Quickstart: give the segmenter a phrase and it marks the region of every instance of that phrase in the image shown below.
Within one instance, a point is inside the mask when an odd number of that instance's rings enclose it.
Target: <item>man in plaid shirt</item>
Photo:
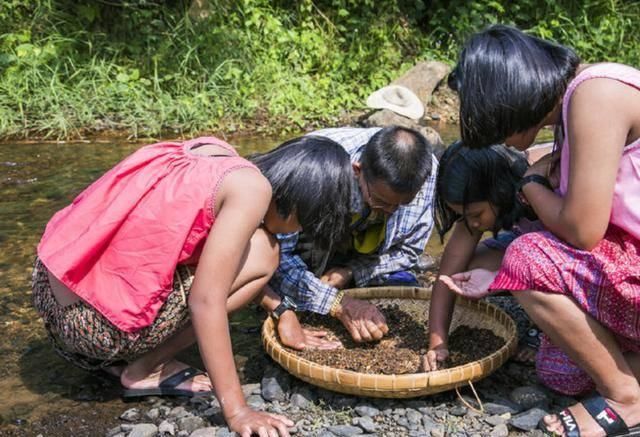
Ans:
[[[294,309],[332,315],[340,319],[356,341],[367,341],[379,339],[389,330],[383,316],[375,305],[345,296],[339,290],[354,284],[358,287],[374,285],[418,285],[415,274],[419,269],[418,263],[433,227],[432,211],[437,165],[432,146],[420,133],[406,128],[392,126],[385,128],[335,128],[316,131],[311,134],[330,138],[340,144],[350,154],[355,176],[352,188],[350,240],[342,247],[327,251],[322,251],[310,243],[303,234],[281,234],[277,236],[281,254],[280,264],[268,285],[282,298],[287,297],[296,304]],[[281,312],[278,327],[282,341],[289,346],[300,349],[309,346],[321,347],[329,345],[323,339],[301,329],[294,311]]]

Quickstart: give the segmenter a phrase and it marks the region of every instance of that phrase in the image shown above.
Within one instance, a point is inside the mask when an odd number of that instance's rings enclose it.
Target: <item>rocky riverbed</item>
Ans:
[[[243,384],[243,392],[254,409],[286,415],[296,423],[291,434],[305,436],[332,437],[364,436],[484,436],[499,437],[544,434],[535,428],[542,415],[575,403],[573,398],[555,395],[537,384],[533,366],[510,362],[486,379],[475,384],[481,403],[479,404],[469,387],[461,389],[459,397],[455,391],[421,398],[402,400],[365,398],[334,393],[304,383],[288,375],[275,364],[270,362],[265,369],[261,383]],[[149,398],[146,402],[123,411],[119,418],[119,424],[105,432],[106,437],[148,437],[159,436],[206,437],[235,435],[225,425],[218,400],[212,398],[170,399]]]

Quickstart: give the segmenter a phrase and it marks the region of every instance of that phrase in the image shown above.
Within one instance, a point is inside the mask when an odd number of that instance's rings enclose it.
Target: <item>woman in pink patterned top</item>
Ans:
[[[640,208],[640,70],[614,63],[581,64],[577,55],[569,48],[528,35],[514,28],[498,25],[476,34],[466,44],[449,83],[459,92],[462,141],[469,147],[487,147],[500,141],[524,151],[532,145],[541,128],[555,126],[556,152],[530,167],[520,183],[520,190],[546,229],[527,233],[510,243],[498,272],[480,269],[440,278],[461,295],[478,298],[497,288],[511,290],[532,319],[546,333],[537,357],[537,370],[541,381],[555,390],[572,395],[584,394],[595,389],[599,394],[540,421],[545,432],[571,436],[620,435],[640,423]]]
[[[88,370],[101,370],[119,376],[126,397],[157,395],[216,395],[230,429],[246,437],[252,434],[288,436],[292,422],[285,417],[252,410],[246,403],[235,368],[227,316],[258,297],[278,265],[279,249],[273,234],[305,230],[326,245],[339,238],[346,228],[352,174],[349,156],[339,144],[322,137],[307,136],[288,141],[272,151],[249,160],[240,157],[232,146],[216,138],[205,137],[183,142],[164,142],[143,147],[119,163],[76,197],[71,205],[53,215],[40,242],[33,277],[33,300],[57,352],[68,361]],[[173,359],[178,352],[197,342],[207,375]],[[265,306],[280,304],[271,296]]]

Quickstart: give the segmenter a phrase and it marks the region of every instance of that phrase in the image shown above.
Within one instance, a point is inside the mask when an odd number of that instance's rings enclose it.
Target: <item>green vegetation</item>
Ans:
[[[0,5],[0,137],[34,137],[72,138],[96,131],[116,129],[133,136],[156,136],[165,131],[190,134],[197,131],[278,130],[337,123],[348,112],[362,107],[366,95],[384,85],[421,59],[436,59],[454,63],[459,46],[470,33],[496,21],[514,24],[533,33],[573,46],[586,61],[612,60],[640,66],[640,40],[636,26],[640,10],[640,1],[593,0],[581,1],[555,0],[494,1],[324,0],[278,1],[252,0],[3,0]]]

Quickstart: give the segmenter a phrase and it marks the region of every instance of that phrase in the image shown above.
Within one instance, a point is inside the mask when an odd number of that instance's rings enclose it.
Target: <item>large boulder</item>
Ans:
[[[414,92],[422,102],[426,109],[431,101],[431,97],[434,91],[438,86],[450,72],[450,67],[442,62],[434,61],[424,61],[418,63],[403,75],[392,82],[392,84],[404,86]]]

